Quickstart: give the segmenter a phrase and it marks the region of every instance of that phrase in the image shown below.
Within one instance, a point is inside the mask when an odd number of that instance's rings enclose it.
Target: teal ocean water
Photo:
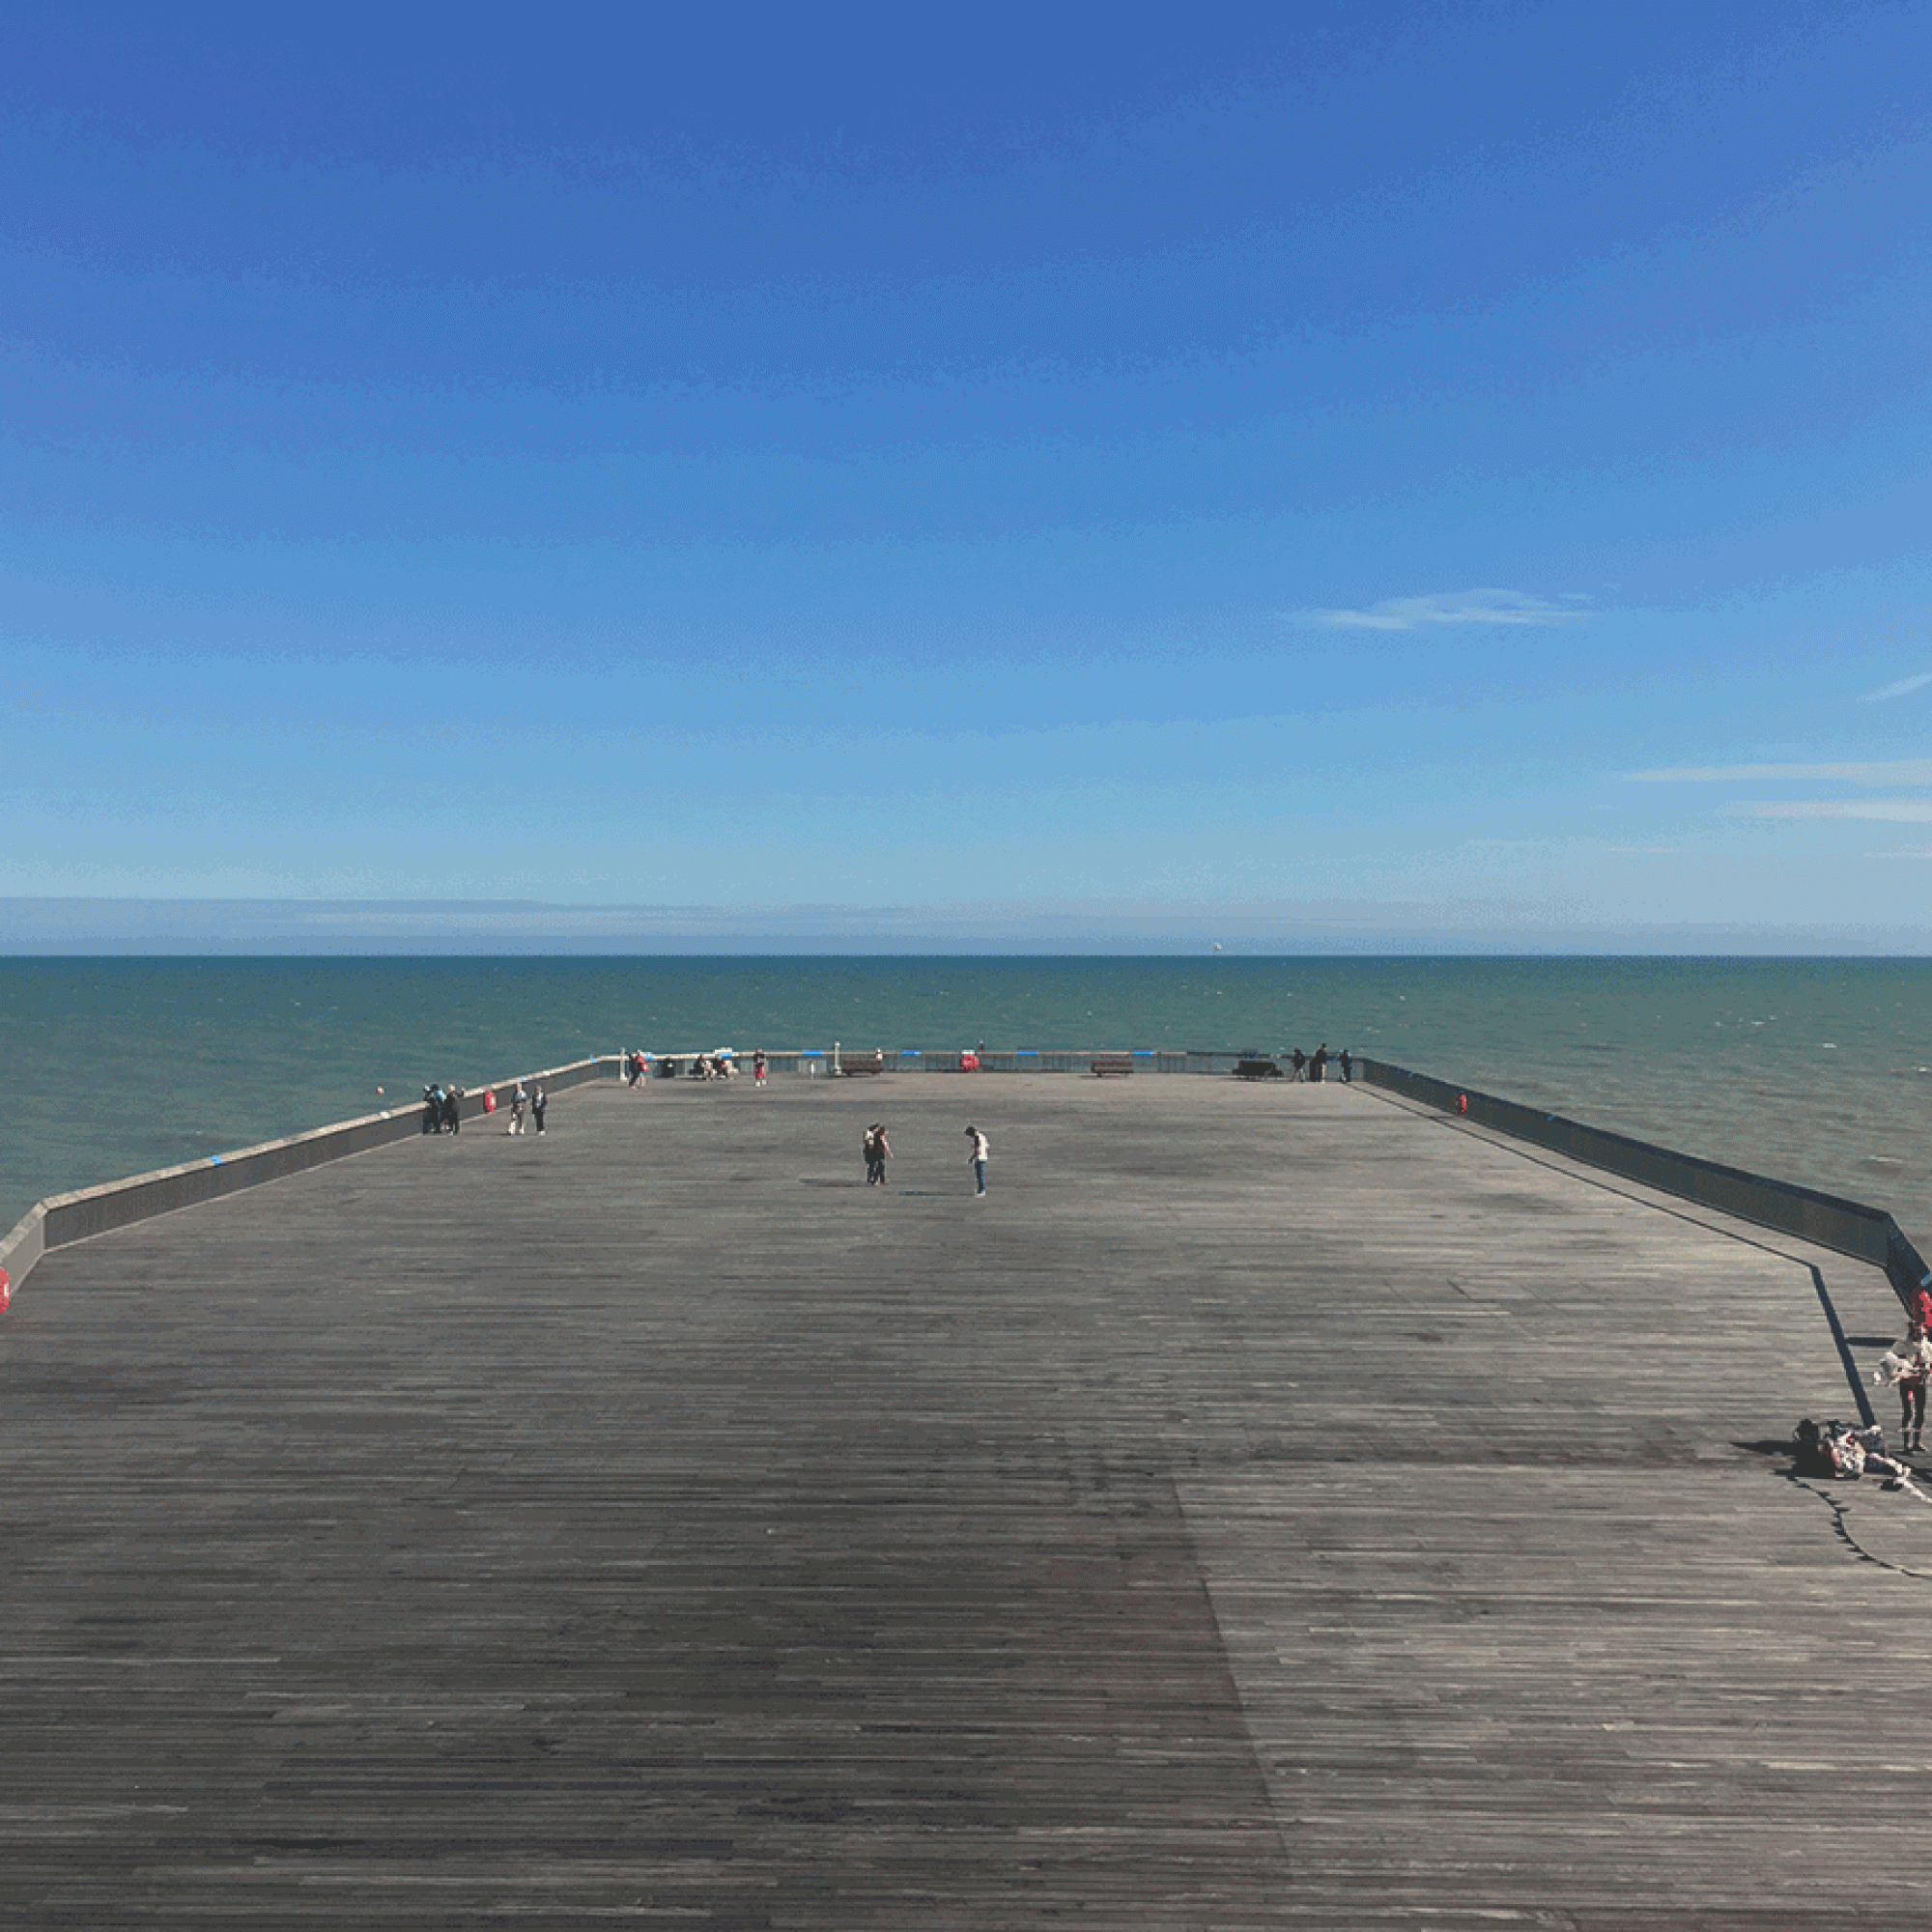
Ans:
[[[846,1046],[1239,1049],[1343,1046],[1620,1131],[1886,1207],[1923,1244],[1932,1228],[1932,962],[1860,959],[1268,959],[1213,957],[554,959],[0,959],[0,1231],[41,1196],[250,1144],[417,1097],[432,1079],[470,1083],[634,1046],[655,1051]]]

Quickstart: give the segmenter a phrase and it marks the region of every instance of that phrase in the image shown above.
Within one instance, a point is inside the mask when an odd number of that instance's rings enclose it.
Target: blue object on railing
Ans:
[[[223,1164],[222,1158],[219,1154],[209,1157],[211,1165],[218,1165]]]
[[[1034,1049],[1016,1049],[1016,1055],[1022,1057],[1037,1057],[1037,1050]]]

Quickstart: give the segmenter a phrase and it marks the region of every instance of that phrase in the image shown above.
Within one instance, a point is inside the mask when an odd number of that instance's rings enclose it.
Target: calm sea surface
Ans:
[[[1224,955],[1195,958],[357,960],[0,959],[0,1233],[40,1196],[232,1149],[392,1104],[409,1105],[437,1078],[469,1084],[625,1048],[954,1047],[1285,1049],[1326,1041],[1643,1138],[1885,1207],[1924,1245],[1932,1222],[1932,962],[1869,960],[1467,959],[1253,959]]]

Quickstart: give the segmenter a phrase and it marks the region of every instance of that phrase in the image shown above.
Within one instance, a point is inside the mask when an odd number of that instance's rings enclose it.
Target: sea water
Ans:
[[[816,1047],[1251,1050],[1344,1047],[1605,1127],[1889,1208],[1923,1246],[1932,1231],[1932,962],[1866,959],[1265,959],[1225,955],[1195,957],[361,959],[0,959],[0,1233],[38,1198],[390,1107],[412,1108],[433,1080],[473,1085],[602,1052]]]

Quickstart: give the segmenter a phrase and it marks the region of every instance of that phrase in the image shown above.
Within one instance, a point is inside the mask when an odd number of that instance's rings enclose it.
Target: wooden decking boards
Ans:
[[[1882,1275],[1349,1089],[1217,1079],[891,1075],[870,1081],[593,1088],[557,1098],[547,1136],[422,1139],[48,1255],[0,1326],[0,1925],[371,1926],[642,1922],[740,1927],[1843,1927],[1924,1909],[1918,1841],[1932,1756],[1919,1705],[1932,1649],[1932,1507],[1871,1488],[1799,1485],[1776,1448],[1800,1416],[1851,1412],[1811,1265],[1868,1362],[1897,1329]],[[859,1134],[874,1119],[892,1129],[891,1188],[864,1187]],[[991,1136],[988,1199],[972,1200],[966,1122]]]

